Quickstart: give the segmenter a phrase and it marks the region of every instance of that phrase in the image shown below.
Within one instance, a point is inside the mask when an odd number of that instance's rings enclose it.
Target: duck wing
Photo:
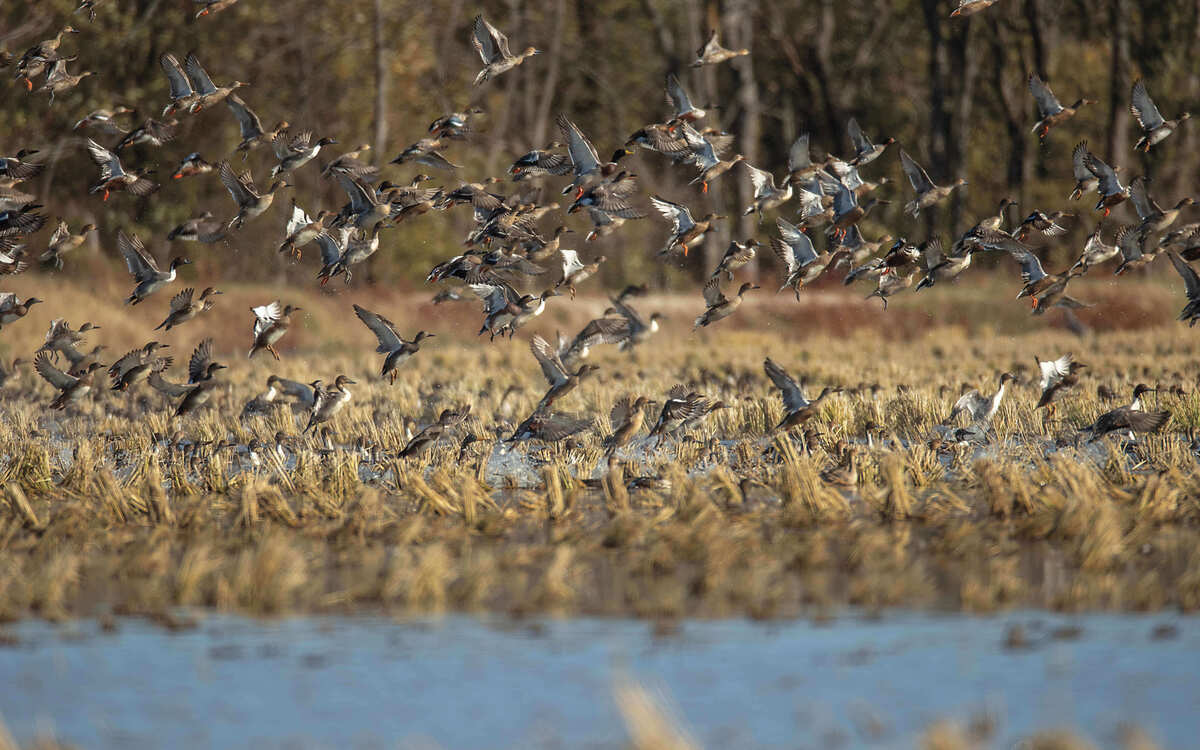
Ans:
[[[591,174],[599,169],[600,163],[598,155],[594,146],[576,125],[561,113],[557,119],[557,124],[567,144],[568,155],[570,156],[575,175],[579,176]]]
[[[206,338],[199,344],[195,348],[189,360],[188,366],[189,384],[193,384],[199,382],[204,376],[212,360],[212,338]]]
[[[584,264],[580,261],[577,251],[564,248],[560,248],[563,264],[563,279],[584,268]]]
[[[535,334],[530,341],[530,350],[537,361],[547,381],[551,387],[557,387],[566,382],[568,377],[566,369],[558,355],[548,342],[541,336]]]
[[[808,168],[812,166],[811,156],[809,148],[809,141],[810,137],[809,133],[803,133],[794,141],[789,150],[788,155],[788,166],[789,172],[794,172]]]
[[[354,304],[353,307],[357,316],[372,332],[376,337],[378,342],[377,353],[389,354],[401,348],[405,342],[396,331],[396,327],[394,323],[380,315]]]
[[[337,262],[341,259],[343,252],[343,248],[339,241],[327,232],[322,231],[315,239],[320,249],[323,266],[329,266]]]
[[[221,181],[239,207],[258,199],[258,194],[254,188],[252,175],[249,170],[239,174],[235,173],[227,160],[219,163],[219,174]]]
[[[1021,276],[1026,285],[1042,280],[1047,275],[1044,271],[1039,259],[1032,252],[1026,251],[1010,251],[1013,256],[1021,266]]]
[[[1040,387],[1043,391],[1057,384],[1070,373],[1070,366],[1074,362],[1072,354],[1068,353],[1054,360],[1042,361],[1036,359],[1041,375],[1039,383]]]
[[[679,235],[694,227],[695,223],[690,211],[686,206],[668,201],[657,195],[651,195],[650,200],[651,204],[659,211],[662,216],[672,222],[674,234]]]
[[[1028,81],[1029,89],[1034,98],[1038,108],[1041,119],[1057,114],[1063,110],[1062,105],[1053,93],[1048,85],[1035,74],[1030,74]]]
[[[1074,179],[1078,182],[1085,181],[1095,176],[1092,171],[1087,165],[1088,149],[1088,144],[1087,140],[1082,140],[1074,148],[1072,154],[1072,166]]]
[[[187,287],[179,292],[170,300],[169,307],[169,313],[176,313],[188,308],[192,303],[195,291],[193,287]]]
[[[125,174],[119,158],[111,151],[101,146],[89,137],[86,142],[89,154],[96,165],[100,167],[102,181],[106,181]]]
[[[191,82],[175,56],[170,53],[165,53],[159,57],[160,65],[167,76],[170,88],[170,97],[177,100],[194,94]]]
[[[261,137],[264,133],[260,118],[245,103],[235,92],[226,97],[226,103],[238,122],[240,131],[240,137],[244,140]]]
[[[874,150],[874,145],[862,130],[859,124],[855,118],[850,118],[847,124],[847,132],[857,155],[864,155],[869,153]]]
[[[291,213],[286,223],[285,232],[288,237],[312,223],[312,220],[306,212],[292,199]]]
[[[926,171],[914,160],[909,156],[905,150],[901,149],[900,154],[903,169],[913,188],[918,194],[922,194],[934,189],[934,186]]]
[[[62,390],[74,385],[78,379],[58,369],[51,363],[47,352],[41,351],[35,358],[34,363],[35,369],[39,375],[57,389]]]
[[[720,276],[709,279],[703,288],[703,296],[707,307],[711,308],[721,304],[727,301],[720,288]]]
[[[1145,178],[1140,176],[1130,182],[1130,197],[1134,204],[1135,209],[1140,219],[1144,220],[1161,212],[1161,208],[1156,203],[1149,194]]]
[[[795,380],[780,366],[768,357],[764,361],[764,372],[779,391],[786,410],[791,413],[808,406],[810,402],[805,395],[803,385]]]
[[[60,219],[48,243],[48,247],[53,248],[65,240],[70,234],[69,227],[66,221]]]
[[[253,334],[256,339],[266,330],[279,321],[283,313],[282,308],[277,300],[265,305],[251,308],[252,311],[256,318],[253,329]]]
[[[774,193],[776,189],[773,176],[767,171],[755,167],[744,161],[743,164],[748,173],[755,192],[755,198],[759,198]]]
[[[1146,131],[1151,131],[1160,127],[1166,122],[1148,93],[1143,79],[1138,79],[1132,87],[1130,111],[1137,120],[1140,126]]]
[[[1173,265],[1185,282],[1186,294],[1189,301],[1194,301],[1200,298],[1200,279],[1195,270],[1176,253],[1172,251],[1168,255]]]
[[[197,58],[194,53],[189,53],[185,59],[185,72],[191,83],[192,89],[197,93],[204,95],[212,94],[217,91],[217,88]]]
[[[682,86],[674,74],[668,73],[666,77],[666,87],[667,101],[673,108],[677,117],[695,109],[686,91]]]
[[[789,247],[797,268],[805,266],[817,259],[817,254],[811,240],[807,234],[789,222],[781,218],[777,218],[776,223],[780,233],[782,241]]]
[[[147,252],[143,244],[136,235],[126,234],[123,230],[118,232],[118,248],[125,260],[129,273],[139,282],[159,272],[155,261]]]

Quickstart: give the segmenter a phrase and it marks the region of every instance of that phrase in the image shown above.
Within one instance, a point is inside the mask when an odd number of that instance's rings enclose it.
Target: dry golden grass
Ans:
[[[1079,338],[1053,327],[1015,336],[951,325],[962,309],[940,306],[927,327],[890,336],[887,317],[846,296],[822,291],[801,305],[766,298],[743,322],[686,335],[690,298],[650,298],[638,307],[674,311],[674,323],[631,357],[604,346],[591,355],[602,371],[559,404],[564,411],[594,415],[601,426],[562,445],[521,444],[502,456],[495,442],[533,409],[545,386],[527,347],[528,332],[573,331],[604,306],[601,298],[564,301],[512,341],[478,341],[475,304],[434,308],[414,298],[357,289],[355,300],[395,319],[409,335],[420,327],[438,331],[392,387],[378,379],[379,356],[342,295],[293,295],[311,313],[284,341],[284,360],[245,360],[250,306],[275,297],[268,289],[231,289],[211,319],[190,323],[166,337],[181,361],[209,326],[220,360],[230,364],[212,405],[178,421],[171,402],[143,385],[130,394],[100,393],[62,415],[45,411],[51,389],[27,369],[0,393],[0,616],[61,618],[108,612],[162,616],[181,604],[253,613],[440,610],[620,614],[665,620],[688,616],[786,617],[845,605],[931,607],[984,611],[1017,606],[1134,610],[1200,607],[1200,477],[1191,438],[1200,419],[1199,366],[1186,329],[1151,314],[1144,327]],[[600,447],[612,403],[629,393],[661,399],[677,381],[728,403],[685,440],[670,439],[652,451],[642,431],[609,472]],[[351,404],[329,424],[329,440],[299,434],[306,417],[287,408],[242,422],[237,415],[273,373],[305,382],[347,373],[358,381]],[[984,449],[929,443],[965,381],[991,392],[998,372],[1020,376],[996,419],[997,443]],[[812,442],[766,435],[782,408],[761,367],[768,355],[816,388],[829,384],[846,388],[821,410]],[[1161,389],[1149,402],[1174,414],[1166,430],[1128,447],[1116,436],[1087,447],[1076,430],[1122,401],[1139,380]],[[101,323],[87,344],[106,343],[117,355],[148,340],[166,298],[131,311],[85,302],[71,320]],[[1045,360],[1069,351],[1092,366],[1049,424],[1035,408],[1034,354]],[[471,405],[471,419],[423,456],[399,459],[410,430],[428,425],[443,408]],[[863,324],[838,335],[803,328],[806,313],[828,302],[857,312]],[[39,344],[50,314],[7,326],[0,341],[6,356],[27,355]],[[857,489],[828,484],[821,473],[839,463],[847,444],[859,448]],[[290,439],[283,454],[246,452],[253,439],[273,447],[278,432]],[[980,290],[952,288],[941,299],[963,304]],[[1119,401],[1100,401],[1099,385],[1118,392]],[[48,282],[64,295],[80,292],[65,282]]]

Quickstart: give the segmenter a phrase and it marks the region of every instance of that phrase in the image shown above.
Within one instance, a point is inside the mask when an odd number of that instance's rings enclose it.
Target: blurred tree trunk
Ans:
[[[1025,101],[1023,88],[1018,81],[1016,89],[1012,86],[1010,77],[1006,76],[1009,65],[1008,51],[1012,45],[1010,30],[997,18],[992,18],[989,23],[990,29],[988,36],[992,62],[991,79],[996,101],[1000,104],[1004,119],[1005,130],[1009,140],[1008,156],[1006,170],[1006,184],[1015,195],[1008,195],[1023,205],[1027,198],[1025,185],[1028,173],[1029,134],[1026,125],[1025,115],[1028,110]]]
[[[377,164],[384,156],[387,146],[388,124],[388,58],[384,28],[385,18],[382,0],[374,0],[374,17],[375,25],[374,44],[375,66],[375,98],[373,146],[374,158],[370,161]]]
[[[1113,167],[1123,166],[1126,162],[1126,153],[1131,147],[1129,140],[1129,129],[1131,118],[1128,107],[1131,84],[1129,78],[1127,61],[1129,57],[1129,42],[1127,25],[1129,5],[1128,0],[1109,0],[1109,32],[1111,36],[1110,79],[1110,106],[1107,125],[1107,161]]]
[[[731,48],[750,48],[751,55],[737,58],[732,66],[736,75],[738,98],[741,111],[740,143],[747,163],[773,172],[773,164],[763,163],[760,148],[762,140],[761,103],[754,63],[754,21],[757,16],[756,0],[736,0],[730,3],[730,15],[736,22],[729,28]],[[732,231],[737,221],[737,240],[753,237],[756,232],[757,214],[738,218],[741,211],[753,201],[753,186],[742,168],[737,168],[732,175],[737,182],[738,203],[734,208],[728,225]],[[746,268],[748,273],[757,275],[757,263]],[[709,267],[714,267],[720,257]]]

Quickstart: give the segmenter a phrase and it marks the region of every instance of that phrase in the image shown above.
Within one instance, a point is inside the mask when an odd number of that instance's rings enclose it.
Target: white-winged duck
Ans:
[[[1078,371],[1088,367],[1088,365],[1075,361],[1072,354],[1068,353],[1054,360],[1042,361],[1035,356],[1035,361],[1040,373],[1039,385],[1040,389],[1040,396],[1035,408],[1047,408],[1047,418],[1053,418],[1056,408],[1054,403],[1067,390],[1074,387],[1078,382]]]
[[[484,67],[477,75],[473,85],[478,85],[521,64],[529,57],[540,54],[539,50],[533,47],[527,47],[520,55],[513,55],[510,51],[507,37],[484,19],[482,15],[477,15],[473,23],[471,43],[482,60]]]
[[[577,251],[564,248],[560,250],[562,258],[562,276],[556,287],[567,287],[573,300],[576,295],[576,286],[595,274],[600,266],[607,259],[602,255],[597,257],[593,263],[585,264],[580,260]]]
[[[179,256],[172,259],[166,271],[160,271],[153,257],[149,255],[139,238],[135,235],[126,234],[123,230],[118,233],[118,247],[125,260],[129,272],[137,283],[136,287],[126,300],[126,304],[135,305],[175,280],[178,266],[192,263],[189,259]]]
[[[385,359],[379,376],[390,379],[390,383],[394,385],[397,375],[397,368],[410,359],[418,352],[422,341],[436,335],[425,331],[418,331],[412,341],[406,341],[400,336],[394,323],[380,315],[355,304],[353,309],[360,320],[372,331],[379,343],[375,352],[385,354]]]
[[[291,212],[285,226],[285,238],[278,249],[279,253],[288,252],[298,259],[301,255],[299,249],[317,238],[325,229],[326,222],[333,217],[328,211],[321,211],[315,219],[311,218],[297,203],[294,197],[291,204]]]
[[[1163,117],[1147,91],[1144,80],[1138,79],[1132,87],[1130,110],[1145,134],[1135,144],[1134,149],[1148,152],[1151,147],[1163,141],[1179,128],[1182,123],[1190,118],[1190,113],[1184,112],[1174,119],[1168,121]]]
[[[291,305],[281,306],[278,301],[274,301],[269,304],[251,308],[252,313],[256,316],[252,331],[253,339],[252,346],[248,353],[248,358],[252,358],[258,351],[267,350],[277,361],[281,358],[274,347],[287,332],[290,326],[292,312],[302,311],[300,307]]]

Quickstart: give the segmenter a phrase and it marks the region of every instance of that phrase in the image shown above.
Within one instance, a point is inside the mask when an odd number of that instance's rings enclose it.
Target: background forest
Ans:
[[[243,0],[217,17],[193,18],[196,6],[182,0],[121,0],[102,4],[93,23],[69,1],[1,1],[0,45],[17,54],[69,21],[82,30],[65,44],[94,75],[51,104],[6,74],[0,82],[0,152],[36,147],[52,165],[40,179],[26,185],[55,214],[101,227],[62,273],[85,277],[101,266],[116,271],[116,230],[137,230],[160,256],[168,229],[203,210],[231,217],[235,208],[215,174],[178,181],[168,179],[182,157],[196,150],[212,163],[228,157],[239,140],[236,123],[224,105],[181,119],[177,138],[160,149],[132,148],[131,165],[155,164],[164,189],[144,200],[124,195],[107,203],[85,193],[95,171],[72,124],[93,109],[121,104],[138,109],[135,121],[158,114],[168,99],[159,54],[196,52],[216,81],[250,81],[240,94],[268,126],[281,119],[339,141],[332,153],[370,143],[369,160],[382,165],[421,136],[436,116],[473,105],[483,108],[474,136],[444,152],[462,170],[434,173],[434,186],[499,176],[519,154],[559,138],[553,118],[567,112],[607,156],[641,125],[667,119],[663,75],[676,71],[699,105],[713,105],[708,122],[737,135],[735,146],[753,164],[782,174],[792,139],[810,131],[814,156],[850,151],[844,123],[853,115],[873,138],[895,137],[940,183],[968,177],[970,188],[917,222],[900,213],[909,190],[894,152],[863,170],[870,179],[891,179],[878,195],[894,200],[863,223],[867,237],[886,231],[915,240],[962,231],[1008,196],[1027,210],[1068,208],[1078,214],[1073,233],[1047,252],[1071,256],[1096,221],[1087,200],[1068,206],[1071,148],[1080,139],[1129,177],[1146,173],[1159,200],[1172,203],[1192,187],[1196,127],[1185,126],[1168,147],[1135,154],[1136,126],[1128,110],[1130,84],[1143,75],[1166,116],[1187,110],[1200,96],[1195,63],[1200,32],[1200,0],[1006,0],[970,19],[951,19],[951,0],[728,0],[549,0],[537,2]],[[344,203],[340,189],[311,166],[293,175],[296,185],[267,217],[220,243],[190,253],[238,278],[311,283],[311,258],[294,265],[276,254],[291,193],[312,213]],[[619,260],[602,267],[607,286],[648,277],[665,284],[704,274],[730,239],[752,236],[755,217],[727,222],[679,275],[653,259],[667,226],[654,214],[588,249]],[[384,245],[360,279],[417,284],[432,263],[453,253],[470,227],[469,211],[422,216],[384,234]],[[736,216],[751,198],[750,181],[741,169],[716,182],[707,196],[686,185],[692,170],[673,168],[658,154],[641,152],[629,160],[648,193]],[[480,11],[509,35],[515,49],[534,44],[544,53],[518,72],[472,88],[479,61],[469,42],[471,19]],[[1065,104],[1083,96],[1097,101],[1040,145],[1030,130],[1038,115],[1025,79],[1034,71],[1048,81]],[[713,26],[729,48],[749,47],[752,55],[694,71],[687,64]],[[385,166],[383,178],[405,184],[423,166]],[[247,162],[261,182],[273,161],[265,148]],[[588,225],[581,215],[560,218],[580,231]],[[1121,207],[1112,221],[1132,221],[1132,207]],[[560,197],[548,186],[542,200]]]

